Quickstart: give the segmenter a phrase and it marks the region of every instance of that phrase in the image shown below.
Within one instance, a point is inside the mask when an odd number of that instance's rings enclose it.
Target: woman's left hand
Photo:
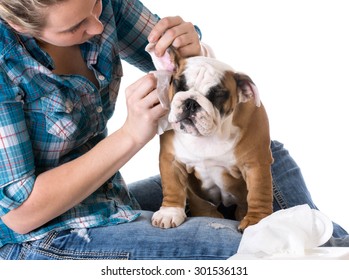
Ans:
[[[189,22],[185,22],[181,17],[177,16],[175,17],[166,17],[162,19],[156,24],[151,32],[148,37],[149,43],[156,43],[155,50],[155,54],[160,57],[164,54],[167,48],[171,45],[176,48],[183,57],[187,57],[200,55],[201,51],[201,46],[200,42],[199,37],[195,29],[193,24]]]

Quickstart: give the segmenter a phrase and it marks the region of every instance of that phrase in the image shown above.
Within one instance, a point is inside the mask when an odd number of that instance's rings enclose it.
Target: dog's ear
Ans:
[[[146,46],[146,50],[151,56],[156,70],[165,70],[173,73],[177,71],[179,68],[180,62],[182,58],[179,53],[174,47],[170,46],[165,52],[165,54],[161,57],[156,56],[154,52],[155,44],[148,44],[147,48]]]
[[[239,101],[242,102],[246,102],[253,98],[257,107],[260,107],[261,103],[259,93],[257,88],[254,83],[249,76],[246,75],[242,73],[234,73],[234,77],[236,81],[239,92],[238,91]]]

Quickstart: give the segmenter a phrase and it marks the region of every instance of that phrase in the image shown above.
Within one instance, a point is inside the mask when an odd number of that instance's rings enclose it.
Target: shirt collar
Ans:
[[[41,49],[36,40],[32,37],[27,36],[22,34],[18,34],[18,36],[19,40],[28,52],[39,62],[45,67],[51,70],[55,69],[54,68],[54,62],[50,55],[42,49]],[[86,57],[91,50],[97,52],[97,48],[99,40],[100,40],[99,36],[95,36],[85,43],[82,46],[83,55]],[[98,56],[94,55],[92,57],[87,60],[92,65],[97,63],[97,57]]]
[[[53,69],[53,67],[54,63],[52,58],[46,52],[41,49],[36,40],[32,37],[27,36],[22,34],[18,34],[18,37],[20,41],[27,51],[39,62],[44,66],[51,70]]]

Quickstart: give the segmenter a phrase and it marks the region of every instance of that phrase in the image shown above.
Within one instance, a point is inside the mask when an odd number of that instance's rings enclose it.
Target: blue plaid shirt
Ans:
[[[99,83],[99,89],[85,77],[74,75],[56,75],[51,72],[54,67],[51,57],[41,49],[33,38],[16,34],[7,24],[0,20],[0,200],[0,217],[21,205],[28,197],[32,190],[36,177],[41,173],[78,157],[89,150],[107,135],[106,126],[113,113],[122,74],[121,58],[144,71],[154,70],[150,57],[144,50],[147,43],[147,36],[159,18],[148,10],[138,0],[103,0],[103,11],[100,19],[104,25],[103,34],[96,36],[81,46],[82,54],[89,68],[93,70]],[[17,243],[43,238],[50,230],[62,230],[72,228],[84,228],[132,221],[140,215],[134,211],[138,204],[130,196],[121,175],[117,173],[113,178],[80,204],[41,227],[27,234],[21,235],[12,231],[0,220],[0,247],[8,243]]]

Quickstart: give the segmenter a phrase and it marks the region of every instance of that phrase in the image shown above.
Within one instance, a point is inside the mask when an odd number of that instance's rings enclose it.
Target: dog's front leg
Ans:
[[[273,210],[272,199],[273,201],[272,186],[272,178],[270,169],[270,165],[261,165],[254,167],[250,167],[245,170],[245,178],[248,190],[247,199],[248,208],[245,217],[241,221],[238,229],[242,231],[250,225],[256,224],[263,218],[271,214]]]
[[[186,218],[185,209],[187,195],[186,194],[186,189],[187,173],[185,167],[175,159],[173,144],[173,131],[168,131],[160,136],[160,173],[162,182],[163,196],[163,200],[161,208],[153,214],[152,221],[152,225],[161,228],[167,228],[176,227],[183,223]]]

